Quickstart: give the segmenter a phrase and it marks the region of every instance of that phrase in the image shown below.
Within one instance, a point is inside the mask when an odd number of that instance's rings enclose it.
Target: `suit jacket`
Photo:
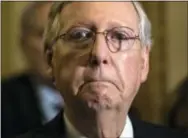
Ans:
[[[2,85],[1,97],[2,95],[2,110],[1,114],[2,128],[2,138],[9,138],[9,137],[18,135],[28,131],[28,130],[33,129],[42,125],[41,122],[42,114],[39,109],[37,96],[36,93],[35,87],[31,81],[30,78],[32,77],[28,74],[23,74],[18,76],[17,76],[3,80],[2,81],[1,85]]]
[[[186,135],[177,131],[169,129],[165,127],[152,124],[141,121],[131,117],[130,116],[133,127],[134,138],[188,138]],[[27,133],[17,137],[15,138],[66,138],[65,127],[63,119],[63,112],[59,113],[54,119],[43,127],[39,128],[37,128],[28,132]]]

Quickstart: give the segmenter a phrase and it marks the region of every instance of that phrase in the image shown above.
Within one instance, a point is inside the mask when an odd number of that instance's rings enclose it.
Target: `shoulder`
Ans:
[[[29,76],[29,74],[21,74],[13,76],[5,78],[4,78],[1,80],[2,88],[7,88],[7,89],[11,87],[9,86],[14,86],[21,85],[25,84],[30,83]]]
[[[184,134],[183,133],[183,132],[178,131],[174,129],[171,129],[165,126],[153,124],[139,120],[134,118],[133,120],[133,118],[131,119],[133,126],[134,133],[136,136],[136,138],[138,137],[139,138],[160,138],[158,137],[163,138],[187,138],[188,136]]]
[[[2,80],[1,87],[2,104],[1,108],[2,112],[1,116],[2,122],[2,136],[6,137],[13,136],[18,135],[16,134],[22,133],[31,128],[37,125],[40,125],[40,116],[41,114],[38,108],[37,104],[37,98],[35,94],[35,90],[32,85],[30,81],[29,75],[21,74],[16,76],[7,78]]]
[[[66,138],[65,134],[65,130],[63,116],[63,111],[61,111],[55,118],[45,125],[41,127],[33,129],[33,130],[28,131],[28,132],[14,138]]]
[[[1,93],[3,98],[1,99],[4,99],[4,102],[8,101],[6,100],[11,98],[12,102],[16,99],[16,100],[19,99],[23,100],[23,97],[28,97],[29,95],[33,95],[33,91],[35,91],[35,89],[30,79],[30,78],[29,74],[18,74],[20,75],[16,75],[12,77],[5,78],[1,80]],[[9,101],[11,100],[8,100]]]
[[[2,87],[1,91],[2,97],[3,102],[15,102],[13,101],[17,102],[18,99],[23,100],[23,97],[28,97],[33,95],[33,91],[35,91],[29,76],[28,74],[20,74],[12,77],[6,78],[5,78],[1,80],[1,89]]]
[[[29,131],[26,133],[20,135],[16,137],[13,138],[59,138],[61,137],[53,133],[47,131],[43,132],[45,131],[41,128],[42,129],[36,129]]]

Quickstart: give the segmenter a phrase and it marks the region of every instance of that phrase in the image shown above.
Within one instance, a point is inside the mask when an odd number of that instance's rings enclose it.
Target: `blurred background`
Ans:
[[[151,53],[150,66],[150,71],[148,79],[146,83],[142,87],[133,104],[139,117],[145,120],[155,123],[162,124],[166,124],[168,121],[168,114],[176,100],[179,95],[175,91],[180,85],[184,79],[188,76],[188,46],[187,42],[188,26],[188,2],[142,2],[143,6],[145,9],[152,24],[153,36],[153,48]],[[28,4],[28,2],[1,2],[2,30],[1,44],[2,50],[1,63],[1,77],[4,78],[10,77],[10,76],[24,72],[28,67],[28,65],[22,52],[20,48],[19,37],[20,36],[19,27],[20,14],[24,6]]]

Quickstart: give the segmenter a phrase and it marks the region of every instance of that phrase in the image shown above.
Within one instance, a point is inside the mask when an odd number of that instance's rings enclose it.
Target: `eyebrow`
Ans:
[[[122,21],[122,23],[118,21],[108,21],[107,24],[108,26],[106,27],[111,29],[112,28],[119,27],[123,26],[128,28],[134,32],[135,32],[135,30],[129,26],[128,26],[124,23]]]
[[[60,33],[64,33],[70,30],[75,27],[86,27],[92,30],[96,30],[97,29],[95,23],[91,21],[85,21],[87,20],[83,21],[77,21],[74,23],[72,23],[68,25],[64,28],[62,28],[60,29]],[[63,24],[62,26],[64,26]]]
[[[95,23],[91,21],[83,21],[85,22],[81,21],[76,22],[74,25],[71,26],[74,27],[82,27],[82,26],[90,28],[91,30],[96,29],[97,29]]]
[[[83,20],[85,21],[77,21],[71,25],[69,25],[65,28],[67,29],[63,28],[59,31],[62,33],[64,33],[70,30],[75,27],[86,27],[94,31],[98,31],[96,30],[100,28],[97,27],[97,23],[93,21],[87,20]],[[111,28],[119,27],[123,26],[128,28],[134,32],[136,32],[134,29],[129,26],[128,27],[125,23],[118,21],[110,21],[110,20],[106,22],[107,26],[104,30],[113,29]]]

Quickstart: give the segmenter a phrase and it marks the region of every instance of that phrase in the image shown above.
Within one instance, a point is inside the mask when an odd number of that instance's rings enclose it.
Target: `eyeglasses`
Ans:
[[[110,51],[113,52],[123,51],[131,49],[136,39],[140,40],[139,36],[138,35],[134,35],[134,31],[130,28],[126,27],[117,27],[101,32],[96,32],[88,28],[84,27],[75,27],[73,28],[72,28],[65,33],[62,34],[58,36],[55,40],[56,41],[60,39],[62,40],[64,44],[67,44],[72,47],[76,49],[83,49],[94,44],[96,40],[96,36],[97,34],[101,34],[104,35],[106,42],[107,45]]]

